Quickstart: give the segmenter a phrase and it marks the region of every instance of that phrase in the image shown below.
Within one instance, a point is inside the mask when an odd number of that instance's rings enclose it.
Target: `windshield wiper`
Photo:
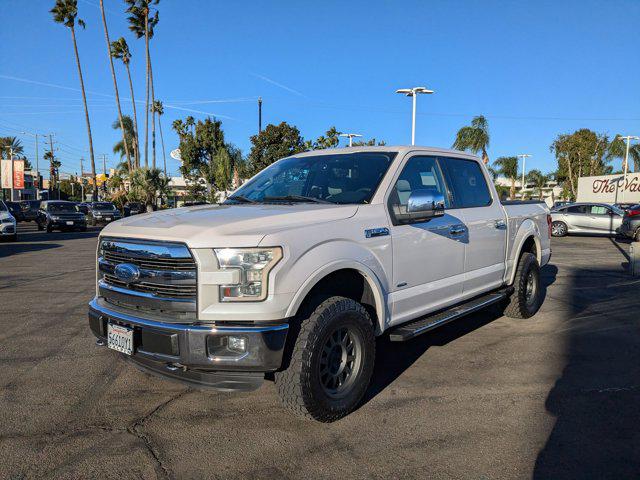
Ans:
[[[265,201],[278,201],[301,202],[308,202],[326,204],[332,204],[333,202],[317,198],[298,195],[288,195],[284,196],[266,196],[262,199]]]
[[[229,200],[232,200],[237,201],[241,203],[253,203],[251,204],[257,203],[257,202],[246,197],[241,195],[234,195],[229,197],[228,197],[225,202]]]

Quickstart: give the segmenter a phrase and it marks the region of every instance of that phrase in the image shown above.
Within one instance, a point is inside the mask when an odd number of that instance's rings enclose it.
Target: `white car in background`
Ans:
[[[8,208],[4,202],[0,200],[0,239],[8,238],[10,242],[11,241],[17,241],[17,233],[16,220],[10,213]]]

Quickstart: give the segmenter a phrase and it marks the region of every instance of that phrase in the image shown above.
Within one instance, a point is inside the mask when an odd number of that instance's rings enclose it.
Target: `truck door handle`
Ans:
[[[506,226],[506,221],[502,219],[499,219],[494,222],[494,227],[497,229],[502,229],[500,230],[506,229],[507,225]]]
[[[455,236],[464,234],[466,231],[466,229],[464,225],[456,225],[451,227],[449,231],[450,235],[455,235]]]

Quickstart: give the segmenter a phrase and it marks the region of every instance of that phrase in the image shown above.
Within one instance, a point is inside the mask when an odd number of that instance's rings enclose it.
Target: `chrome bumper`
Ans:
[[[260,326],[238,326],[166,323],[138,317],[107,307],[95,298],[89,304],[89,325],[95,336],[106,344],[108,322],[134,328],[134,354],[126,357],[145,370],[192,384],[227,390],[247,390],[258,387],[266,373],[280,369],[288,327],[288,323]],[[246,343],[245,353],[230,352],[225,346],[229,336],[242,337]]]

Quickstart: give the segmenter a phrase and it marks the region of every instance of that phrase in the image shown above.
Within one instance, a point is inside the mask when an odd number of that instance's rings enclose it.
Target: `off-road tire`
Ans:
[[[343,417],[356,408],[366,391],[373,372],[375,357],[375,341],[371,319],[365,308],[354,300],[338,296],[334,296],[325,300],[299,319],[299,330],[292,346],[291,355],[286,369],[275,373],[275,382],[280,397],[285,406],[297,415],[322,422],[333,422]],[[353,370],[350,379],[344,381],[345,385],[350,381],[348,391],[340,398],[332,397],[325,384],[327,376],[321,377],[322,362],[327,358],[326,350],[327,344],[336,333],[345,329],[359,341],[358,354],[360,358]]]
[[[563,237],[567,235],[568,233],[568,229],[567,224],[561,221],[554,221],[552,224],[552,236],[557,237]]]
[[[526,252],[521,255],[518,263],[514,282],[513,286],[514,290],[510,297],[509,302],[505,309],[504,313],[507,317],[521,319],[529,318],[535,314],[541,306],[542,294],[540,283],[540,268],[536,256],[530,253]],[[528,294],[528,288],[534,289],[530,296]],[[533,281],[533,286],[530,285],[529,281]]]

